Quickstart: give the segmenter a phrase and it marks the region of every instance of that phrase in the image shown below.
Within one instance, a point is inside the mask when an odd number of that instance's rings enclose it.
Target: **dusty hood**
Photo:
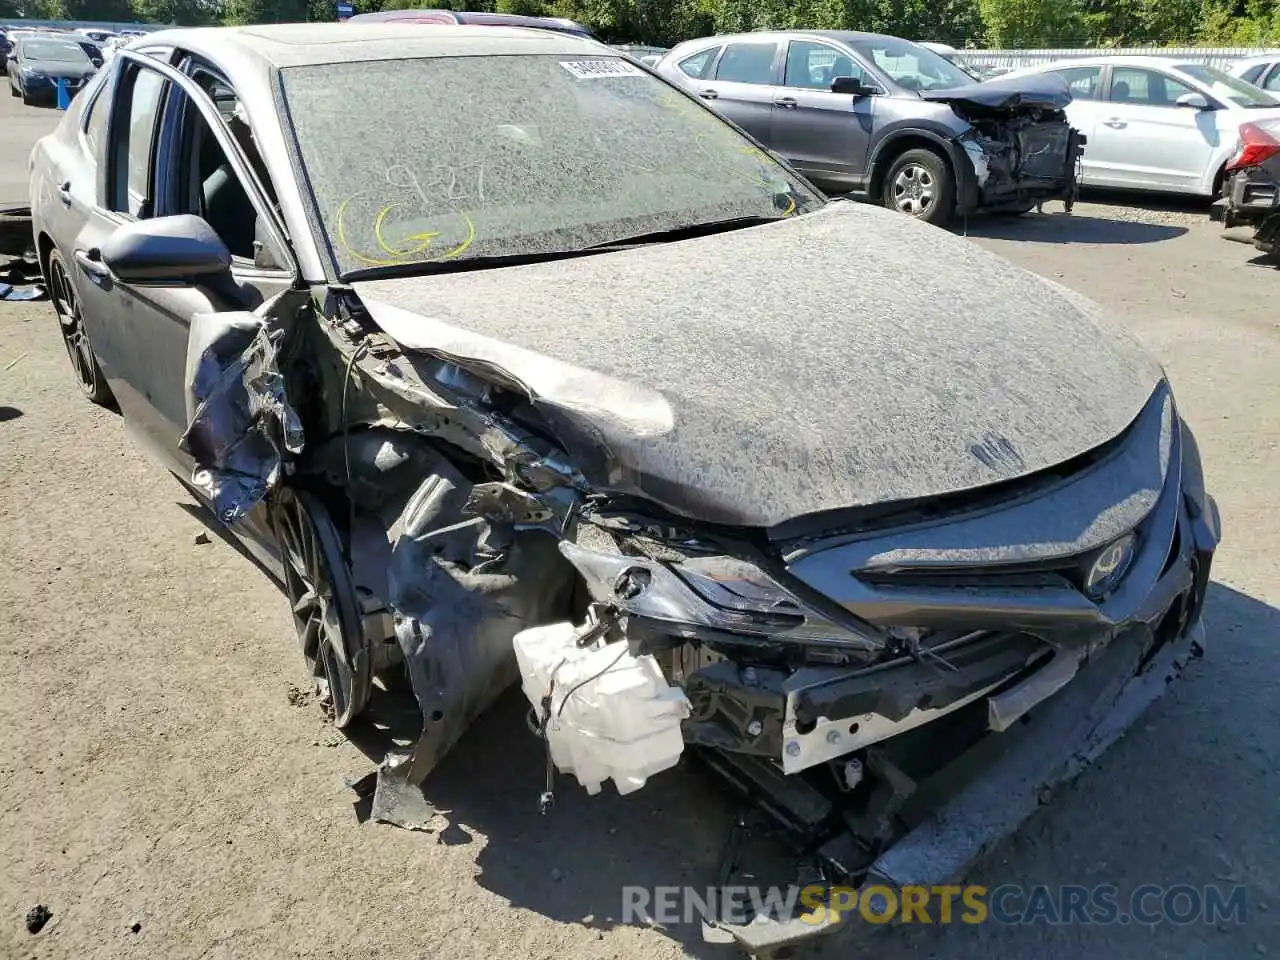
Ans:
[[[838,201],[803,218],[686,241],[564,261],[469,273],[354,283],[375,321],[403,346],[496,365],[523,383],[593,484],[649,498],[680,514],[712,522],[768,527],[816,511],[933,496],[1007,480],[1055,465],[1114,437],[1135,418],[1162,374],[1142,350],[1103,322],[1090,302],[948,233],[873,206]]]
[[[1062,110],[1073,100],[1065,80],[1057,74],[1048,73],[1014,78],[999,78],[947,90],[940,90],[921,93],[922,99],[933,102],[942,102],[957,106],[990,111],[1015,113],[1024,110]]]

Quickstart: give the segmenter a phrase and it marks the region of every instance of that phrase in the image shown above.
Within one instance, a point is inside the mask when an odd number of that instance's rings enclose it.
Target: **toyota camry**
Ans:
[[[75,380],[89,400],[118,407],[130,429],[280,581],[315,685],[338,727],[357,722],[377,691],[412,691],[423,721],[411,751],[389,750],[374,779],[375,815],[407,822],[434,766],[505,689],[520,684],[529,700],[529,747],[594,794],[607,782],[626,793],[693,754],[770,812],[798,848],[840,882],[933,883],[955,874],[1118,735],[1201,644],[1200,616],[1220,527],[1195,446],[1162,369],[1092,302],[929,224],[823,195],[771,153],[650,69],[587,38],[500,27],[326,24],[160,31],[119,52],[34,150],[31,183],[34,235]],[[728,930],[755,951],[818,931],[780,916]],[[530,785],[548,810],[556,786]]]

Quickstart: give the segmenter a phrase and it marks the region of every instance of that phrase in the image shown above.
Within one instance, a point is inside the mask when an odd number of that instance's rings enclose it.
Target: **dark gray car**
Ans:
[[[38,102],[51,103],[55,101],[58,82],[62,82],[70,95],[74,95],[98,69],[82,47],[78,37],[74,39],[64,39],[55,36],[41,37],[24,36],[19,38],[10,52],[6,64],[11,94],[29,104]]]
[[[946,232],[866,204],[826,199],[698,100],[605,45],[557,33],[500,27],[301,24],[160,32],[118,53],[33,154],[31,188],[36,245],[77,382],[93,401],[117,404],[128,426],[282,582],[308,667],[337,725],[360,723],[372,696],[413,695],[423,726],[411,752],[389,749],[375,781],[373,816],[406,824],[428,815],[418,786],[503,690],[522,678],[538,737],[519,740],[592,788],[609,776],[626,791],[694,751],[785,823],[830,880],[943,883],[1111,741],[1195,652],[1219,522],[1195,446],[1160,367],[1089,301]],[[799,921],[729,926],[754,952],[834,926]],[[549,804],[553,788],[540,777],[509,789]],[[572,731],[609,763],[561,750]],[[521,671],[517,649],[547,668]],[[947,817],[920,819],[945,798]]]
[[[896,210],[939,224],[976,208],[1022,213],[1047,200],[1073,201],[1084,137],[1070,128],[1062,111],[1071,98],[1065,84],[1040,78],[980,84],[951,61],[916,43],[878,34],[832,31],[766,32],[711,37],[684,42],[665,54],[654,69],[701,97],[824,189],[865,194]]]

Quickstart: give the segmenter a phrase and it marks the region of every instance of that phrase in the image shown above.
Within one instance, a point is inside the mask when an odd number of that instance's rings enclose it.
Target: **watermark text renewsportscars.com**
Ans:
[[[1244,923],[1247,911],[1245,888],[1239,885],[1143,884],[1122,892],[1116,885],[948,885],[892,887],[874,884],[861,888],[816,885],[780,887],[736,886],[697,888],[684,886],[622,887],[622,922],[670,925],[703,921],[742,924],[762,915],[776,920],[796,916],[811,924],[858,920],[869,923],[966,924],[1127,925]]]

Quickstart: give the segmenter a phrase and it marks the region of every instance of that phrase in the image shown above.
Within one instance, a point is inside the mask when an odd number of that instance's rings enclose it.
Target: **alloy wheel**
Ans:
[[[49,291],[55,313],[59,322],[60,332],[77,381],[83,393],[95,403],[107,403],[110,398],[110,392],[95,357],[90,340],[84,326],[80,302],[61,258],[56,252],[50,255],[49,268]]]
[[[369,656],[366,649],[354,590],[341,551],[341,539],[320,499],[306,492],[283,488],[273,498],[272,513],[285,574],[285,584],[302,653],[322,705],[331,710],[336,727],[343,728],[350,724],[366,705],[370,691]]]
[[[937,186],[933,175],[924,165],[911,163],[904,166],[897,172],[892,185],[894,203],[898,210],[913,216],[922,216],[934,202]]]

